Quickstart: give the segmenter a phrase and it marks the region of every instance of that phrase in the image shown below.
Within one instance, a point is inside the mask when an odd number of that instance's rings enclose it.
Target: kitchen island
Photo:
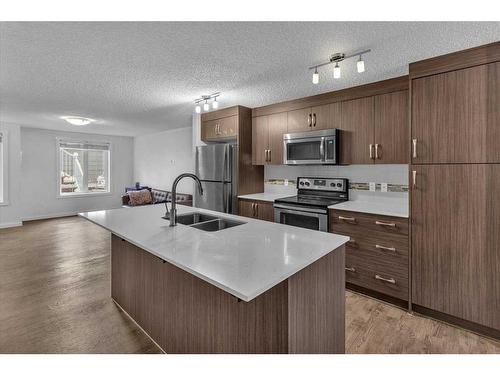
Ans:
[[[208,214],[239,221],[243,224],[213,232],[208,232],[182,224],[169,228],[169,221],[162,218],[165,209],[163,205],[148,206],[83,213],[79,215],[112,232],[111,251],[111,298],[167,353],[343,353],[345,329],[345,297],[344,244],[348,241],[348,237],[230,215],[184,206],[178,207],[178,214],[193,212]]]

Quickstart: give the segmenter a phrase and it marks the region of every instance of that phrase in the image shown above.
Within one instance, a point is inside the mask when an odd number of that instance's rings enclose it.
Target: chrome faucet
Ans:
[[[185,177],[189,177],[193,179],[197,182],[200,195],[203,195],[203,190],[201,182],[197,176],[191,173],[183,173],[177,177],[174,181],[172,186],[171,197],[170,223],[169,226],[173,227],[177,225],[176,202],[176,191],[177,185],[181,179]],[[166,215],[169,215],[167,203],[165,203],[167,210]]]

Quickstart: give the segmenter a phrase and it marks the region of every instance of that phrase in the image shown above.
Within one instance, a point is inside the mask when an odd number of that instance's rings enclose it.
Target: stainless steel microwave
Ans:
[[[283,156],[284,164],[290,165],[309,164],[338,164],[338,153],[339,137],[340,133],[338,129],[328,129],[326,130],[312,131],[308,132],[283,134]]]

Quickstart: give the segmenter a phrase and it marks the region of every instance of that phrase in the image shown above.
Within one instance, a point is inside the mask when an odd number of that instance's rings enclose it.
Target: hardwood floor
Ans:
[[[78,217],[65,218],[25,223],[24,227],[0,229],[0,353],[158,353],[159,349],[151,341],[110,299],[110,236],[108,232]],[[500,343],[431,319],[409,314],[403,310],[364,296],[348,292],[346,307],[346,353],[500,353]]]

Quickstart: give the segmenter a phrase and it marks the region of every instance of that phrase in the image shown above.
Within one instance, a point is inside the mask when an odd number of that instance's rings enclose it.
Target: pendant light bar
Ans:
[[[199,98],[194,101],[196,106],[195,107],[195,112],[197,113],[201,113],[202,106],[203,107],[204,112],[209,111],[210,107],[209,101],[213,100],[212,105],[212,109],[217,109],[219,105],[219,103],[216,99],[220,96],[220,92],[218,92],[208,95],[203,95]]]
[[[365,65],[362,56],[363,55],[371,52],[371,49],[367,49],[352,53],[347,55],[343,53],[336,53],[330,56],[329,61],[309,67],[308,70],[314,70],[313,77],[313,84],[319,84],[319,77],[318,68],[331,64],[335,64],[333,78],[337,79],[341,77],[339,62],[354,57],[359,57],[357,64],[357,70],[359,74],[365,71]]]

